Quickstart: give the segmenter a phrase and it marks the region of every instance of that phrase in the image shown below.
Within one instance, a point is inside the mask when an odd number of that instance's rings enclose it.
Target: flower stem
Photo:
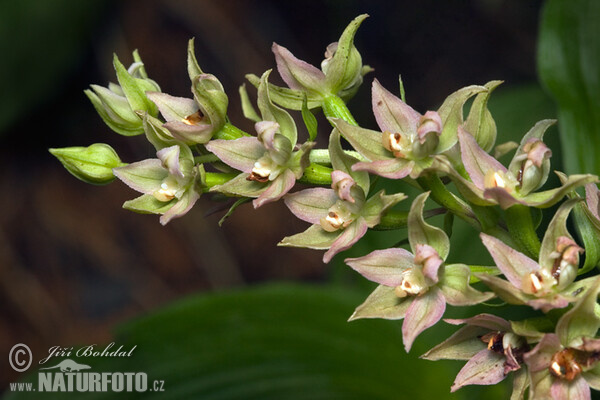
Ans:
[[[233,173],[223,173],[205,172],[205,178],[206,192],[210,188],[214,186],[220,185],[225,183],[237,176],[239,174]]]
[[[335,95],[330,95],[325,97],[322,104],[322,109],[325,116],[329,118],[331,117],[335,118],[339,118],[354,126],[358,126],[358,125],[345,103],[339,96]]]
[[[246,136],[252,136],[247,133],[228,122],[218,131],[212,136],[216,139],[232,140],[240,138]]]
[[[531,213],[528,207],[520,204],[516,204],[506,210],[506,221],[509,232],[511,236],[520,248],[529,256],[534,259],[538,258],[541,245],[535,229]]]
[[[425,174],[416,180],[422,186],[424,190],[431,190],[431,198],[440,205],[446,208],[446,209],[465,221],[479,231],[481,231],[481,226],[470,207],[462,200],[449,191],[441,181],[437,174],[434,173],[430,174]]]
[[[332,169],[315,163],[311,163],[304,171],[303,176],[299,180],[299,182],[317,185],[331,185],[332,182],[331,177]]]
[[[408,221],[408,212],[406,211],[390,210],[384,215],[382,217],[379,224],[371,229],[378,231],[393,230],[407,227]],[[423,216],[426,219],[430,218],[434,216],[442,214],[446,212],[446,208],[437,208],[424,211]]]
[[[312,163],[323,164],[331,164],[330,156],[329,154],[329,150],[325,149],[313,149],[310,153],[310,160]],[[344,150],[345,154],[352,156],[362,161],[366,159],[356,151]]]

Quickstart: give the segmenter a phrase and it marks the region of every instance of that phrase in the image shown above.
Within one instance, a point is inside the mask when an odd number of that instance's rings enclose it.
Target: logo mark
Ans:
[[[10,351],[9,356],[9,364],[15,371],[20,372],[24,372],[31,366],[32,362],[32,353],[30,348],[26,344],[20,343],[13,346]]]
[[[77,372],[83,370],[92,368],[88,365],[83,364],[79,364],[74,361],[69,359],[65,359],[58,364],[54,366],[45,368],[40,368],[41,370],[45,370],[58,368],[62,372]]]

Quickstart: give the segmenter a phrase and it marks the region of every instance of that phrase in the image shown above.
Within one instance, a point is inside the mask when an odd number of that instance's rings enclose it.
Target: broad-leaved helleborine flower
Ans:
[[[364,257],[347,259],[346,263],[366,278],[381,285],[356,309],[350,320],[362,318],[404,319],[402,329],[404,346],[407,352],[419,334],[439,321],[443,316],[447,303],[453,305],[473,305],[487,300],[493,297],[493,293],[482,293],[469,286],[470,271],[469,266],[462,264],[443,265],[449,252],[450,242],[444,231],[425,222],[423,218],[423,208],[429,192],[418,196],[412,203],[408,218],[408,233],[411,252],[401,248],[394,248],[375,251]]]
[[[522,369],[524,353],[530,350],[527,339],[514,333],[510,322],[492,314],[482,314],[466,319],[444,319],[445,322],[455,325],[466,324],[450,337],[420,357],[433,361],[443,359],[468,361],[459,372],[451,388],[451,393],[467,385],[494,385],[503,380],[510,373],[516,370],[513,381],[513,393],[520,393],[524,392],[528,384],[527,372]]]
[[[134,62],[127,70],[115,54],[113,62],[119,84],[109,83],[108,88],[97,85],[91,85],[91,90],[84,91],[100,116],[107,126],[121,135],[128,136],[138,135],[144,133],[142,119],[136,111],[146,112],[155,117],[159,114],[157,107],[146,95],[147,91],[159,92],[160,88],[157,83],[149,79],[138,53],[134,50],[133,54]]]
[[[147,96],[156,104],[166,122],[163,126],[170,131],[174,138],[187,144],[206,143],[223,127],[227,120],[228,98],[219,80],[213,75],[205,73],[201,70],[195,57],[193,39],[190,39],[188,47],[188,70],[192,84],[191,88],[194,99],[183,98],[157,92],[148,92]]]
[[[579,255],[584,251],[573,239],[566,227],[567,218],[571,210],[579,200],[573,199],[562,204],[551,221],[542,242],[538,262],[515,250],[496,238],[483,233],[479,235],[497,265],[508,281],[502,279],[498,277],[481,274],[476,276],[489,286],[500,297],[512,304],[526,304],[536,309],[546,312],[554,308],[563,308],[580,297],[582,291],[592,282],[592,277],[574,283],[579,267]]]
[[[528,367],[531,381],[529,399],[574,399],[587,400],[591,399],[590,387],[600,391],[600,339],[596,338],[597,332],[600,327],[600,319],[596,311],[598,294],[600,290],[600,280],[595,276],[594,281],[587,291],[570,310],[561,317],[557,323],[555,333],[545,334],[534,349],[524,355],[524,360]]]
[[[288,109],[301,110],[304,96],[306,96],[308,109],[320,107],[328,96],[338,96],[345,100],[351,98],[357,91],[363,80],[363,76],[372,70],[369,66],[362,66],[362,59],[353,42],[356,31],[367,15],[363,14],[354,19],[343,32],[338,42],[331,43],[326,49],[325,56],[320,69],[298,59],[286,48],[274,43],[272,49],[276,59],[278,72],[289,88],[283,88],[270,84],[271,97],[274,102]],[[250,74],[245,77],[257,88],[260,81],[257,76]]]
[[[546,182],[550,169],[550,162],[551,150],[542,142],[545,131],[554,124],[556,120],[542,120],[537,123],[523,138],[508,168],[504,167],[501,163],[483,150],[470,133],[459,127],[458,134],[460,145],[461,157],[470,180],[465,179],[446,161],[446,169],[465,198],[475,204],[484,206],[499,204],[504,210],[516,204],[521,204],[541,208],[547,208],[557,203],[569,192],[575,188],[597,180],[595,176],[589,174],[569,176],[560,187],[540,192],[534,192]]]
[[[367,199],[370,187],[369,176],[366,172],[358,172],[352,171],[351,166],[359,160],[342,151],[339,132],[335,128],[330,137],[329,150],[333,169],[332,176],[332,189],[316,188],[303,190],[286,196],[285,203],[293,214],[303,220],[313,224],[304,232],[285,238],[278,244],[282,246],[301,247],[322,250],[327,250],[323,257],[323,262],[328,263],[334,255],[349,248],[363,236],[369,228],[376,226],[389,208],[407,197],[402,193],[388,195],[382,190]]]
[[[143,213],[161,214],[160,223],[166,225],[171,219],[183,216],[190,210],[200,196],[201,191],[200,187],[204,171],[202,166],[194,166],[193,156],[190,149],[184,145],[174,145],[158,150],[156,159],[149,159],[133,163],[123,167],[114,168],[114,175],[134,190],[143,193],[142,196],[124,203],[123,207],[132,211]]]
[[[438,111],[428,111],[422,115],[384,88],[378,81],[374,80],[372,87],[372,109],[381,132],[351,125],[340,119],[331,120],[345,139],[349,141],[356,150],[369,161],[357,162],[352,168],[357,171],[362,170],[392,179],[399,179],[409,176],[415,180],[425,169],[434,167],[435,155],[448,151],[457,141],[457,126],[463,123],[462,105],[473,95],[488,90],[482,86],[470,86],[459,90],[448,97]]]
[[[309,164],[309,152],[314,143],[308,142],[296,147],[297,137],[297,131],[295,123],[291,116],[284,110],[273,104],[270,98],[268,80],[269,70],[261,78],[258,93],[258,104],[263,120],[255,124],[258,137],[244,137],[233,140],[213,140],[206,144],[206,148],[217,156],[221,161],[243,173],[224,184],[212,187],[210,191],[218,191],[226,194],[254,198],[253,205],[259,207],[264,204],[278,200],[288,192],[294,185],[297,179],[301,178],[305,169]]]

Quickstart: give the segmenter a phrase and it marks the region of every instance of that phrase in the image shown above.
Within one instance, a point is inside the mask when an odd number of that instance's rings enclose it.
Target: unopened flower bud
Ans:
[[[113,169],[124,165],[115,151],[108,144],[98,143],[85,147],[73,147],[49,149],[50,153],[54,155],[70,173],[79,179],[92,184],[107,184],[114,180]]]

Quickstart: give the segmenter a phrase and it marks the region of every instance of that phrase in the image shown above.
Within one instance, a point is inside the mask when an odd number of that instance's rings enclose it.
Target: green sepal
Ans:
[[[344,232],[342,231],[328,232],[322,229],[320,225],[312,225],[306,231],[290,236],[286,237],[279,242],[277,246],[307,248],[319,250],[329,249],[335,240]]]
[[[162,215],[171,208],[177,203],[178,199],[173,199],[168,202],[164,202],[157,200],[153,195],[145,194],[134,199],[124,202],[123,208],[137,213],[144,214],[155,214]]]
[[[194,37],[188,41],[187,58],[187,68],[189,77],[192,82],[198,75],[200,75],[204,73],[200,67],[198,63],[195,55],[194,44]]]
[[[493,90],[498,86],[504,82],[496,80],[488,82],[484,85],[488,90],[477,95],[474,100],[465,123],[465,130],[474,136],[477,142],[482,149],[489,153],[495,143],[497,132],[496,124],[487,106],[489,98]]]
[[[110,129],[119,134],[125,136],[136,136],[144,133],[142,122],[132,111],[124,96],[122,99],[124,101],[117,100],[117,95],[115,95],[114,101],[110,102],[110,105],[102,101],[98,94],[91,90],[87,89],[84,92],[103,121]],[[102,88],[92,84],[93,89]],[[108,107],[110,110],[110,115],[107,109]],[[114,117],[118,117],[119,121]]]
[[[277,86],[269,83],[268,85],[270,96],[273,102],[287,109],[298,111],[302,111],[302,105],[304,96],[307,95],[307,107],[310,109],[320,108],[322,104],[322,97],[312,94],[307,94],[301,91]],[[261,78],[253,74],[247,74],[245,77],[252,85],[258,88]]]
[[[368,172],[364,171],[353,171],[351,166],[360,160],[343,151],[340,141],[340,131],[335,127],[330,136],[328,149],[331,162],[333,169],[341,171],[351,176],[354,180],[357,186],[363,190],[365,196],[368,195],[370,188],[370,181]]]
[[[539,341],[543,337],[545,333],[551,333],[554,331],[555,325],[552,320],[544,316],[544,317],[529,318],[521,321],[510,321],[512,331],[519,336],[527,338],[534,341]]]
[[[247,92],[245,84],[242,84],[239,88],[239,92],[241,103],[242,110],[244,117],[254,122],[258,122],[261,121],[261,117],[259,116],[252,103]]]
[[[414,199],[409,213],[408,222],[409,242],[414,253],[417,244],[426,244],[434,248],[442,259],[445,260],[449,254],[450,244],[449,238],[443,230],[426,223],[423,217],[423,210],[425,202],[429,195],[429,191],[418,196]]]
[[[318,124],[316,118],[312,112],[308,109],[307,102],[307,98],[305,93],[304,93],[301,112],[303,120],[309,134],[309,141],[313,141],[316,139],[318,131]]]
[[[592,284],[571,310],[570,310],[561,317],[556,326],[556,332],[562,345],[566,347],[574,347],[581,344],[579,342],[582,337],[593,338],[595,337],[600,326],[600,318],[596,312],[598,295],[600,291],[600,278],[596,278]]]
[[[296,145],[297,139],[297,129],[294,121],[288,112],[274,104],[270,97],[270,92],[268,82],[268,78],[270,74],[271,70],[268,70],[262,75],[260,83],[258,87],[258,106],[262,116],[262,120],[269,121],[273,121],[279,123],[279,132],[289,140],[292,148]]]
[[[365,203],[361,211],[361,214],[367,223],[367,225],[371,228],[379,224],[383,215],[387,212],[387,210],[408,197],[402,193],[398,193],[390,195],[385,195],[385,191],[381,190],[369,198]]]
[[[144,92],[149,91],[160,91],[160,88],[152,84],[147,80],[136,78],[131,75],[119,60],[115,53],[113,60],[113,63],[119,84],[133,111],[145,111],[154,116],[158,116],[158,109],[154,103],[148,99]]]
[[[575,221],[575,225],[579,236],[583,242],[585,250],[585,262],[578,272],[579,275],[589,272],[595,267],[600,265],[600,224],[595,223],[595,218],[584,204],[579,204],[574,207],[573,213]]]
[[[55,156],[70,173],[77,178],[87,183],[99,185],[107,184],[111,182],[115,179],[112,169],[117,167],[124,166],[114,149],[109,145],[101,143],[97,143],[86,147],[77,147],[55,148],[49,149],[50,153]]]

